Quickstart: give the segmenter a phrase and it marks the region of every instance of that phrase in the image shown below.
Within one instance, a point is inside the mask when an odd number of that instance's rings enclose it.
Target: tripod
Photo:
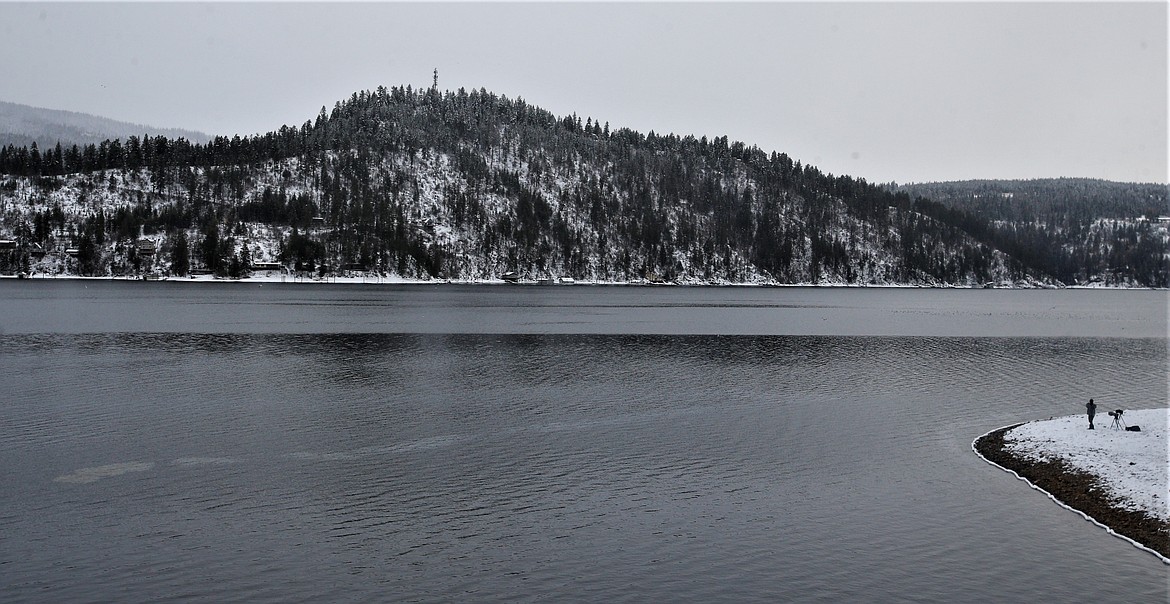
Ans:
[[[1113,419],[1111,427],[1118,429],[1125,429],[1126,427],[1124,422],[1122,419],[1122,411],[1117,411],[1115,412],[1110,412],[1109,414]]]

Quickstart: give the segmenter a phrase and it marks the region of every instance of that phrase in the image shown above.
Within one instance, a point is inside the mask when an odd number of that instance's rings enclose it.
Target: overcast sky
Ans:
[[[436,67],[441,90],[482,88],[513,98],[519,96],[558,115],[573,113],[645,132],[727,136],[813,164],[830,173],[857,175],[873,182],[912,182],[982,178],[1089,177],[1128,181],[1167,182],[1167,3],[729,3],[311,4],[8,4],[0,4],[0,100],[87,113],[138,123],[230,135],[265,132],[314,118],[319,110],[356,91],[396,85],[429,86]]]

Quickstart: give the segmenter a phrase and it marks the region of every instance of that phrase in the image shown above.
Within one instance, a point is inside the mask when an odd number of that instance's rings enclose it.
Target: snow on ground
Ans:
[[[1006,448],[1030,459],[1041,461],[1060,459],[1075,468],[1098,477],[1109,494],[1124,509],[1144,511],[1161,519],[1170,521],[1170,495],[1168,491],[1168,475],[1170,471],[1170,452],[1167,439],[1167,426],[1170,409],[1126,410],[1120,419],[1128,426],[1140,426],[1141,432],[1132,432],[1111,427],[1114,418],[1106,413],[1113,410],[1098,406],[1094,430],[1089,430],[1086,414],[1025,423],[1004,433]]]

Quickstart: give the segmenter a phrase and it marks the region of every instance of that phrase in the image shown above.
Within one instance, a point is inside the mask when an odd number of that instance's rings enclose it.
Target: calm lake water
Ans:
[[[8,602],[166,601],[878,601],[1166,601],[1167,567],[978,459],[969,449],[975,436],[1013,422],[1079,413],[1090,395],[1109,409],[1167,405],[1167,292],[866,289],[279,285],[0,280],[0,600]]]

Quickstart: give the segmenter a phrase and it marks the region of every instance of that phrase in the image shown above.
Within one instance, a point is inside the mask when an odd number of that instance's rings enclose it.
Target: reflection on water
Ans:
[[[0,563],[5,601],[77,601],[90,599],[311,600],[793,601],[890,599],[972,601],[1015,599],[1148,601],[1165,595],[1164,568],[1153,559],[1059,510],[975,459],[968,447],[975,434],[1022,419],[1077,413],[1089,395],[1122,409],[1165,405],[1166,339],[524,334],[286,334],[116,333],[0,336],[5,403],[0,409],[0,471],[6,488],[0,498]]]
[[[61,482],[78,484],[94,482],[101,479],[117,476],[131,472],[140,472],[152,469],[156,465],[152,462],[126,462],[77,469],[72,473],[54,478],[54,482]]]
[[[5,299],[5,312],[0,315],[0,334],[75,333],[280,333],[297,334],[378,333],[458,334],[465,333],[728,335],[824,335],[1020,337],[1166,337],[1167,293],[1163,291],[1007,290],[820,288],[495,287],[491,286],[346,286],[224,283],[212,284],[34,280],[0,280],[0,299]]]

